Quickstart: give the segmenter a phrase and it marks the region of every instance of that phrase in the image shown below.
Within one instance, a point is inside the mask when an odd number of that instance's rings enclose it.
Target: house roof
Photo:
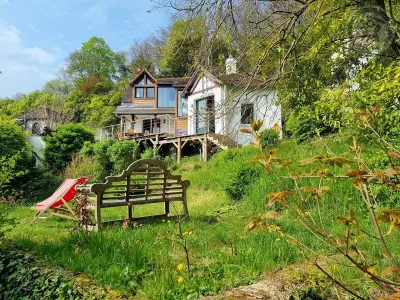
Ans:
[[[156,78],[156,82],[161,85],[172,85],[175,87],[184,87],[187,83],[189,80],[189,78],[187,77],[176,77],[174,78]]]
[[[249,86],[253,87],[262,85],[266,82],[252,75],[235,73],[220,75],[215,75],[219,72],[215,69],[207,69],[202,67],[195,71],[188,81],[184,89],[183,93],[183,97],[187,96],[192,88],[196,83],[199,76],[202,72],[206,76],[210,76],[212,80],[221,85],[224,84],[229,86],[238,87]]]
[[[129,82],[132,87],[134,83],[145,73],[149,77],[155,82],[158,84],[163,85],[172,85],[175,87],[184,87],[188,81],[190,79],[186,77],[163,78],[156,78],[149,72],[145,69],[144,69],[137,73],[136,75],[133,79],[129,81]]]

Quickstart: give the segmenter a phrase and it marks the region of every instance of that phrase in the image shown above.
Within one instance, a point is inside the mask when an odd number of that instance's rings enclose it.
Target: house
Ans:
[[[240,129],[249,127],[252,120],[265,120],[262,129],[271,128],[281,130],[281,107],[277,104],[276,91],[267,88],[264,81],[248,75],[243,75],[236,73],[236,61],[230,57],[226,63],[226,74],[220,75],[216,72],[200,68],[189,78],[156,78],[146,70],[139,72],[130,84],[120,106],[118,106],[115,113],[121,120],[121,125],[122,138],[140,138],[157,134],[176,137],[198,136],[207,133],[217,136],[222,135],[229,138],[239,145],[246,145],[252,140],[251,136],[241,133]]]
[[[173,134],[179,134],[183,135],[187,134],[187,108],[183,102],[181,95],[189,78],[178,77],[180,78],[156,78],[145,69],[143,69],[129,82],[129,86],[123,99],[121,105],[118,106],[115,113],[117,117],[121,118],[121,131],[125,137],[137,137],[145,135],[162,134],[160,133]]]

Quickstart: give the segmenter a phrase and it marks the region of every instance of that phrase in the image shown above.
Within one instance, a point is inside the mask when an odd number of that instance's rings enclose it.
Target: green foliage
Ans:
[[[82,45],[81,49],[72,52],[69,56],[67,67],[67,71],[74,79],[76,83],[80,84],[92,76],[100,78],[106,81],[111,81],[116,77],[118,63],[120,62],[120,57],[112,51],[108,44],[102,38],[92,37]]]
[[[294,111],[290,114],[286,124],[286,129],[292,136],[295,139],[299,142],[302,142],[318,135],[320,136],[325,135],[331,133],[337,132],[337,128],[330,126],[323,121],[323,116],[316,110],[315,106],[305,106],[301,108]]]
[[[260,175],[259,169],[258,169],[253,166],[246,165],[236,171],[234,176],[229,183],[225,188],[225,191],[230,199],[235,200],[242,200],[246,194],[248,190],[250,183],[256,181]]]
[[[366,127],[376,126],[376,133],[395,145],[400,146],[400,90],[400,62],[395,62],[386,67],[381,64],[372,63],[369,67],[364,69],[356,81],[360,88],[353,93],[354,101],[354,108],[365,112],[367,109],[375,109],[373,124],[370,124]],[[378,135],[374,134],[372,136],[376,139]],[[368,130],[371,128],[364,128]]]
[[[94,134],[90,131],[85,128],[82,124],[67,124],[58,126],[55,132],[50,135],[45,137],[46,145],[44,155],[44,159],[47,164],[51,169],[60,171],[63,170],[72,159],[73,156],[80,151],[83,146],[85,141],[94,141]]]
[[[32,256],[14,251],[10,251],[4,252],[0,251],[0,286],[2,293],[2,299],[107,299],[116,298],[116,294],[109,294],[105,289],[101,289],[88,283],[80,282],[71,274],[67,274],[55,269],[49,269],[39,265],[35,261]]]
[[[131,140],[119,141],[108,139],[101,142],[92,143],[88,142],[85,143],[80,152],[81,155],[86,156],[91,156],[95,158],[97,162],[103,166],[101,173],[104,171],[106,175],[119,174],[123,170],[127,168],[131,163],[140,158],[140,147],[136,142]]]
[[[161,76],[168,77],[189,76],[191,69],[194,65],[195,54],[201,42],[205,22],[199,19],[197,20],[189,21],[181,20],[174,22],[168,36],[168,40],[163,50],[162,57],[160,62]]]
[[[151,148],[146,148],[144,152],[141,155],[141,159],[149,159],[153,158],[153,149]]]
[[[139,145],[134,141],[125,140],[125,141],[115,143],[108,149],[107,154],[111,163],[113,164],[113,170],[118,173],[125,169],[133,162],[139,158]]]
[[[279,141],[279,132],[273,129],[264,129],[266,130],[261,131],[259,135],[260,141],[261,143],[264,148],[270,147],[276,145]]]
[[[98,157],[81,155],[76,155],[68,165],[65,169],[63,177],[67,179],[68,178],[77,178],[81,177],[86,176],[90,177],[90,182],[103,182],[107,174],[106,173],[105,165],[100,162],[97,158]]]
[[[0,120],[0,172],[1,170],[0,179],[0,197],[4,197],[7,198],[13,195],[18,194],[21,190],[18,181],[22,179],[34,166],[35,160],[32,153],[32,149],[25,139],[25,135],[21,128],[15,124],[15,121],[11,120]]]

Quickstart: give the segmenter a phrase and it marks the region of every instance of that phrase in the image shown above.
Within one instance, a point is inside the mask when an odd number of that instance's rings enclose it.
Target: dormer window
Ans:
[[[140,87],[136,87],[135,90],[135,98],[144,98],[144,88]]]

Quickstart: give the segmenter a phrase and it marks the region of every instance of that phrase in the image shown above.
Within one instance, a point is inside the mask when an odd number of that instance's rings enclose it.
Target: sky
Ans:
[[[58,71],[65,63],[69,53],[80,48],[83,43],[93,36],[103,37],[114,51],[121,50],[128,50],[134,40],[141,40],[150,35],[158,29],[167,25],[169,21],[168,13],[160,9],[154,9],[154,4],[149,0],[0,0],[0,72],[0,97],[11,97],[17,93],[27,93],[42,88],[45,83],[55,77]]]

